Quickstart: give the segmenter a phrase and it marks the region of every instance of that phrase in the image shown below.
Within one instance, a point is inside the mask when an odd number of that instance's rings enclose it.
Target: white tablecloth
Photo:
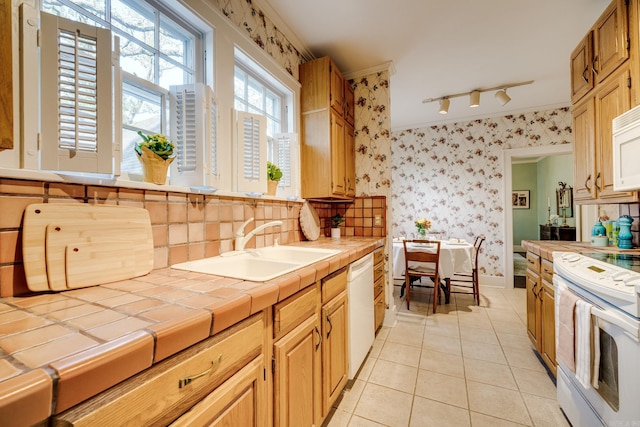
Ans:
[[[464,273],[470,273],[472,270],[472,263],[473,245],[468,244],[451,243],[447,241],[442,241],[440,248],[439,275],[442,279],[451,278],[455,272]],[[404,278],[405,262],[403,242],[393,242],[393,278]],[[435,245],[431,248],[435,253]]]

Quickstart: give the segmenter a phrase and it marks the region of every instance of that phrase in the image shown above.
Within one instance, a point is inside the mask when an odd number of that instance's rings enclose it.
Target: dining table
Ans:
[[[447,289],[445,303],[449,302],[450,281],[455,273],[472,273],[472,268],[473,245],[462,239],[451,239],[449,240],[440,240],[440,255],[438,267],[440,277],[445,283]],[[392,262],[393,274],[394,279],[404,279],[405,271],[405,259],[403,239],[397,238],[393,240]],[[436,245],[418,246],[418,244],[408,243],[406,249],[410,251],[418,248],[423,251],[436,250]]]

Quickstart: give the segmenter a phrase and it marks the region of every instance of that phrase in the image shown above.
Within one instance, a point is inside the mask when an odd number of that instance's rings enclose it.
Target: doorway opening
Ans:
[[[519,257],[514,257],[515,253],[522,253],[522,249],[519,242],[514,242],[514,218],[512,206],[512,195],[514,190],[520,190],[520,188],[513,188],[513,174],[512,170],[513,164],[529,158],[552,156],[562,154],[573,154],[573,144],[550,145],[549,146],[512,149],[504,151],[505,178],[504,182],[505,230],[504,259],[505,277],[505,288],[511,288],[515,286],[514,280],[514,271],[516,271],[514,263],[514,258],[519,261]],[[523,279],[518,279],[520,288]],[[537,223],[533,226],[538,227]],[[516,272],[521,273],[520,269]]]

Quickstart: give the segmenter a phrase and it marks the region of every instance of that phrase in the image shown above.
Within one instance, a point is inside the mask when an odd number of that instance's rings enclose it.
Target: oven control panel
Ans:
[[[640,273],[572,252],[554,252],[554,269],[559,276],[568,280],[581,288],[585,289],[596,296],[621,308],[626,306],[636,318],[640,313]]]

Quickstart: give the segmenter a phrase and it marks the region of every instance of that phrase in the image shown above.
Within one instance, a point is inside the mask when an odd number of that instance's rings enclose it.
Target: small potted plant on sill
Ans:
[[[344,217],[340,214],[339,213],[331,217],[332,226],[331,231],[331,237],[335,239],[339,239],[341,234],[339,226],[344,222]]]
[[[137,132],[143,140],[134,146],[137,156],[143,167],[143,171],[144,181],[159,184],[165,184],[166,182],[168,168],[175,158],[173,154],[175,146],[167,137],[161,134],[156,134],[146,135],[141,131]]]
[[[267,163],[268,192],[267,190],[267,195],[275,196],[277,187],[281,178],[282,178],[283,174],[280,168],[276,165],[269,161]]]

